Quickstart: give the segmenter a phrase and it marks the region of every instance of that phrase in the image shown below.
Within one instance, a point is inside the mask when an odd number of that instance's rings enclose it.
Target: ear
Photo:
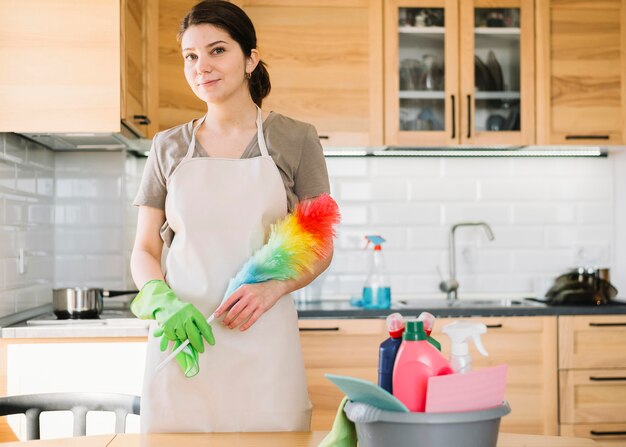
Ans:
[[[258,50],[252,48],[250,56],[246,58],[246,73],[251,73],[254,71],[260,60],[260,56]]]

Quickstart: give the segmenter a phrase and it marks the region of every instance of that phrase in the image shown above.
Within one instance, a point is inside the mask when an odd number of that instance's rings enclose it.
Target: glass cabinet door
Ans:
[[[534,69],[532,0],[502,0],[503,7],[498,7],[498,1],[486,0],[461,1],[461,65],[462,101],[461,116],[462,121],[461,142],[469,144],[531,144],[534,138],[534,92],[533,83]]]
[[[457,123],[458,119],[457,91],[458,87],[457,62],[457,44],[458,28],[456,8],[456,1],[386,1],[385,22],[385,134],[386,144],[421,146],[450,144],[458,141]]]

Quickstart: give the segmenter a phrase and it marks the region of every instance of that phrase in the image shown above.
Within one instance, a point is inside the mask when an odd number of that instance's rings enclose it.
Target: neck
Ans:
[[[205,128],[219,131],[223,133],[225,129],[246,128],[256,123],[257,110],[256,106],[248,94],[239,98],[231,98],[227,101],[218,103],[207,103],[207,117],[204,123]]]

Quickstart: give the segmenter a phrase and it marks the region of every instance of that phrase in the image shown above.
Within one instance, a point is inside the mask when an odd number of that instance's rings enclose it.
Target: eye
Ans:
[[[225,52],[225,49],[222,47],[216,47],[210,52],[213,54],[221,54]]]
[[[197,57],[196,55],[192,53],[189,53],[183,56],[185,60],[190,61],[197,59]]]

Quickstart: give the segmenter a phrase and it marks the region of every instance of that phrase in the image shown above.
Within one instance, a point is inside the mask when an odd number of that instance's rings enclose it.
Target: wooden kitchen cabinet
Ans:
[[[154,4],[145,0],[97,0],[85,2],[69,0],[48,1],[36,0],[25,2],[0,1],[0,15],[3,19],[4,40],[0,53],[0,131],[13,132],[120,132],[120,118],[128,120],[132,127],[139,124],[134,115],[146,114],[152,100],[146,90],[154,84],[153,79],[147,80],[146,67],[155,63],[149,59],[155,54],[145,49],[150,41],[148,34],[156,29],[145,17],[154,17]]]
[[[557,347],[555,342],[557,335],[557,326],[556,317],[473,317],[462,319],[484,322],[488,328],[487,334],[481,336],[482,342],[489,354],[488,358],[481,356],[474,347],[470,347],[474,369],[504,364],[508,364],[507,383],[505,397],[511,406],[512,412],[501,420],[501,432],[553,435],[558,433],[557,376]],[[455,318],[439,318],[436,323],[435,330],[432,335],[442,344],[442,351],[448,357],[450,350],[449,337],[439,332],[444,325],[459,319]]]
[[[592,438],[602,445],[613,446],[626,446],[626,315],[602,315],[598,316],[559,316],[559,364],[560,414],[561,434]]]
[[[483,358],[473,349],[474,364],[477,368],[498,365],[504,363],[509,365],[506,397],[513,412],[502,419],[502,430],[508,432],[553,435],[557,433],[557,394],[556,317],[475,317],[491,327],[482,340],[489,353],[489,357]],[[324,373],[330,373],[353,376],[377,383],[378,350],[380,343],[388,337],[384,320],[300,320],[301,339],[310,396],[313,406],[312,430],[329,430],[343,395],[331,382],[324,378]],[[442,350],[447,357],[450,351],[448,337],[440,333],[440,327],[457,319],[441,318],[437,320],[434,336],[442,343]]]
[[[529,144],[534,143],[534,5],[532,0],[390,0],[385,3],[384,39],[385,43],[385,145],[420,146],[466,144],[478,145]]]
[[[382,144],[382,0],[311,0],[304,2],[293,2],[281,0],[239,0],[234,2],[244,9],[255,25],[261,59],[267,63],[272,87],[270,95],[263,101],[263,107],[314,125],[319,133],[322,145],[332,146],[370,146]],[[169,81],[161,87],[161,128],[168,128],[204,114],[206,106],[193,95],[182,74],[182,58],[175,37],[180,20],[192,4],[182,0],[161,2],[161,44],[160,77]]]
[[[158,130],[158,53],[159,49],[157,45],[159,4],[158,0],[121,0],[121,118],[135,130],[147,137],[151,138]]]
[[[537,138],[539,144],[581,144],[622,145],[626,140],[624,115],[625,111],[626,85],[624,28],[626,17],[626,2],[622,0],[537,0]]]
[[[337,387],[324,377],[325,373],[357,377],[374,383],[378,383],[378,351],[380,343],[388,336],[384,319],[311,320],[299,320],[301,342],[307,378],[309,396],[313,406],[311,430],[329,430],[332,426],[339,405],[344,395]]]

